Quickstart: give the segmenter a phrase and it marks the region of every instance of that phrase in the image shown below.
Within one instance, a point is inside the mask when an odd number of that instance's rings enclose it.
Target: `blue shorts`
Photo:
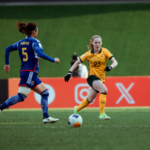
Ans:
[[[26,86],[32,89],[34,88],[41,83],[43,82],[37,77],[38,74],[34,72],[24,71],[22,72],[21,72],[20,76],[21,80],[20,81],[19,86]]]

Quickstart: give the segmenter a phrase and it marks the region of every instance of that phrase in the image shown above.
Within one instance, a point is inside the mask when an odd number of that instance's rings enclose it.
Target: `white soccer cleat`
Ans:
[[[54,123],[58,121],[59,121],[59,119],[50,117],[46,118],[44,118],[43,121],[44,124],[49,123]]]
[[[112,118],[108,116],[104,113],[102,113],[101,115],[100,113],[99,119],[102,120],[110,120]]]
[[[2,112],[0,109],[0,114],[1,116],[1,112]]]

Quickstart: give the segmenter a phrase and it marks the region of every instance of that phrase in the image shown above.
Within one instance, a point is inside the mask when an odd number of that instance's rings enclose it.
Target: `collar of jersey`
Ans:
[[[94,49],[93,50],[92,48],[91,53],[94,54]],[[101,47],[99,52],[100,54],[101,52]]]
[[[29,38],[36,39],[28,35],[28,36],[25,37],[27,38]]]
[[[26,36],[26,38],[33,38],[30,36]]]

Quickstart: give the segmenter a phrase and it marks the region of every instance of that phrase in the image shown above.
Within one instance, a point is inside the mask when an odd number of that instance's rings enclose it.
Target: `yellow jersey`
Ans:
[[[101,47],[100,51],[98,52],[100,53],[94,54],[94,50],[93,49],[80,56],[80,61],[83,62],[86,60],[88,60],[89,64],[89,76],[92,75],[94,75],[98,77],[103,83],[105,80],[105,72],[104,70],[106,67],[107,58],[110,59],[113,57],[113,54],[109,53],[111,52],[109,51],[105,48]]]

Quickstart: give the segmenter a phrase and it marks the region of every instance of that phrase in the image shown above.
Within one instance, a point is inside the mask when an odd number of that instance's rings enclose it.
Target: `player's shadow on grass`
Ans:
[[[0,19],[14,19],[18,20],[25,19],[48,19],[55,18],[66,17],[81,16],[85,15],[102,14],[116,12],[131,11],[135,11],[150,10],[150,4],[114,4],[100,5],[96,4],[98,5],[61,5],[37,6],[0,6]]]

